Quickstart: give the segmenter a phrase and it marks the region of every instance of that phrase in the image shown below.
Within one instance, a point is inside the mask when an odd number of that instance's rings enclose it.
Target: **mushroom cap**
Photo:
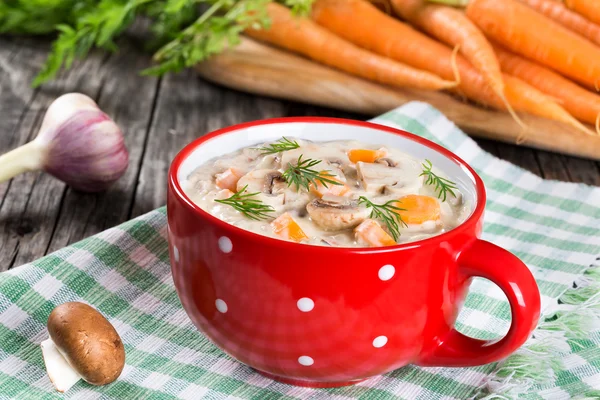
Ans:
[[[69,302],[57,306],[50,314],[47,325],[49,335],[61,353],[86,382],[95,385],[102,385],[110,383],[117,379],[122,372],[125,362],[125,352],[123,344],[116,330],[102,314],[89,305],[79,302]]]
[[[368,209],[359,205],[358,201],[344,197],[338,196],[326,195],[321,198],[317,198],[307,204],[306,209],[312,220],[323,229],[327,231],[337,231],[355,227],[367,218],[370,212]]]

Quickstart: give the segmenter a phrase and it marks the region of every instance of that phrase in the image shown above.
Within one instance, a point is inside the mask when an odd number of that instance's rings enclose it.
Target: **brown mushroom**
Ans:
[[[241,190],[245,187],[248,192],[261,192],[265,194],[271,195],[284,188],[285,179],[283,178],[282,173],[276,170],[268,169],[257,169],[249,172],[240,178],[237,184],[237,191]]]
[[[93,385],[104,385],[115,381],[122,372],[125,362],[125,352],[123,344],[116,330],[102,314],[92,307],[86,304],[78,302],[69,302],[58,306],[50,313],[47,326],[50,337],[47,341],[42,342],[42,349],[48,373],[55,387],[60,391],[68,390],[71,385],[65,388],[65,382],[62,382],[65,368],[53,353],[53,346],[64,358],[68,364],[82,379]],[[63,369],[59,374],[55,368]]]
[[[383,157],[376,160],[375,163],[387,165],[389,167],[395,167],[397,166],[397,162],[387,157]]]
[[[338,231],[354,227],[361,223],[369,214],[369,210],[359,205],[357,201],[345,197],[326,195],[321,198],[318,198],[309,203],[306,208],[313,222],[320,226],[323,229],[327,231]]]
[[[263,188],[263,192],[269,194],[274,194],[274,192],[279,192],[285,189],[285,180],[281,172],[275,170],[270,172],[265,175],[264,185]]]
[[[277,209],[283,205],[285,198],[284,191],[286,187],[285,179],[284,179],[280,171],[269,169],[257,169],[249,172],[240,178],[237,184],[237,190],[239,191],[245,188],[247,193],[259,193],[256,198]]]
[[[422,171],[417,162],[408,159],[390,160],[386,158],[380,158],[377,163],[369,163],[359,162],[356,164],[359,181],[364,189],[368,192],[375,193],[375,192],[393,195],[401,195],[416,192],[422,184],[423,179],[420,175]]]

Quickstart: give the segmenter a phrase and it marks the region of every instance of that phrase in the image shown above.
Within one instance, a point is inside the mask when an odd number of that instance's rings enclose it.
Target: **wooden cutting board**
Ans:
[[[318,105],[375,116],[414,100],[426,101],[438,109],[462,129],[472,135],[516,144],[521,129],[508,114],[476,106],[462,101],[444,93],[409,89],[397,89],[376,84],[321,65],[296,55],[244,38],[240,45],[198,65],[196,70],[204,79],[235,89],[252,93]],[[600,137],[584,134],[562,123],[529,115],[522,115],[522,119],[529,128],[523,145],[592,159],[600,160]]]

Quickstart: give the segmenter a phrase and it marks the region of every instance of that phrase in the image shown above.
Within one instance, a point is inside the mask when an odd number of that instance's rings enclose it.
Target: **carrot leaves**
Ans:
[[[150,48],[158,49],[153,56],[157,65],[142,72],[147,75],[159,75],[191,66],[240,43],[240,34],[249,27],[268,28],[270,21],[266,12],[266,7],[270,0],[57,0],[17,0],[6,3],[0,1],[0,33],[19,34],[46,34],[57,30],[58,36],[44,65],[32,84],[37,86],[54,78],[61,68],[69,69],[75,60],[84,59],[94,47],[110,51],[118,49],[115,40],[139,18],[143,19],[143,24],[152,35],[148,42]],[[278,0],[298,15],[305,15],[310,11],[313,0]]]

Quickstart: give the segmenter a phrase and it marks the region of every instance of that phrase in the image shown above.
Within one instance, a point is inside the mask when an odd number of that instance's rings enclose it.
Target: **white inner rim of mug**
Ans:
[[[408,137],[369,127],[339,123],[305,122],[291,122],[260,125],[242,128],[212,138],[201,144],[189,154],[181,164],[177,172],[177,178],[180,185],[197,168],[208,161],[243,148],[252,147],[265,142],[277,140],[284,136],[320,142],[343,140],[356,140],[361,142],[389,147],[395,147],[420,160],[429,160],[450,179],[456,183],[471,208],[469,218],[477,207],[477,199],[475,179],[471,172],[464,166],[450,159],[433,149],[417,142]]]

